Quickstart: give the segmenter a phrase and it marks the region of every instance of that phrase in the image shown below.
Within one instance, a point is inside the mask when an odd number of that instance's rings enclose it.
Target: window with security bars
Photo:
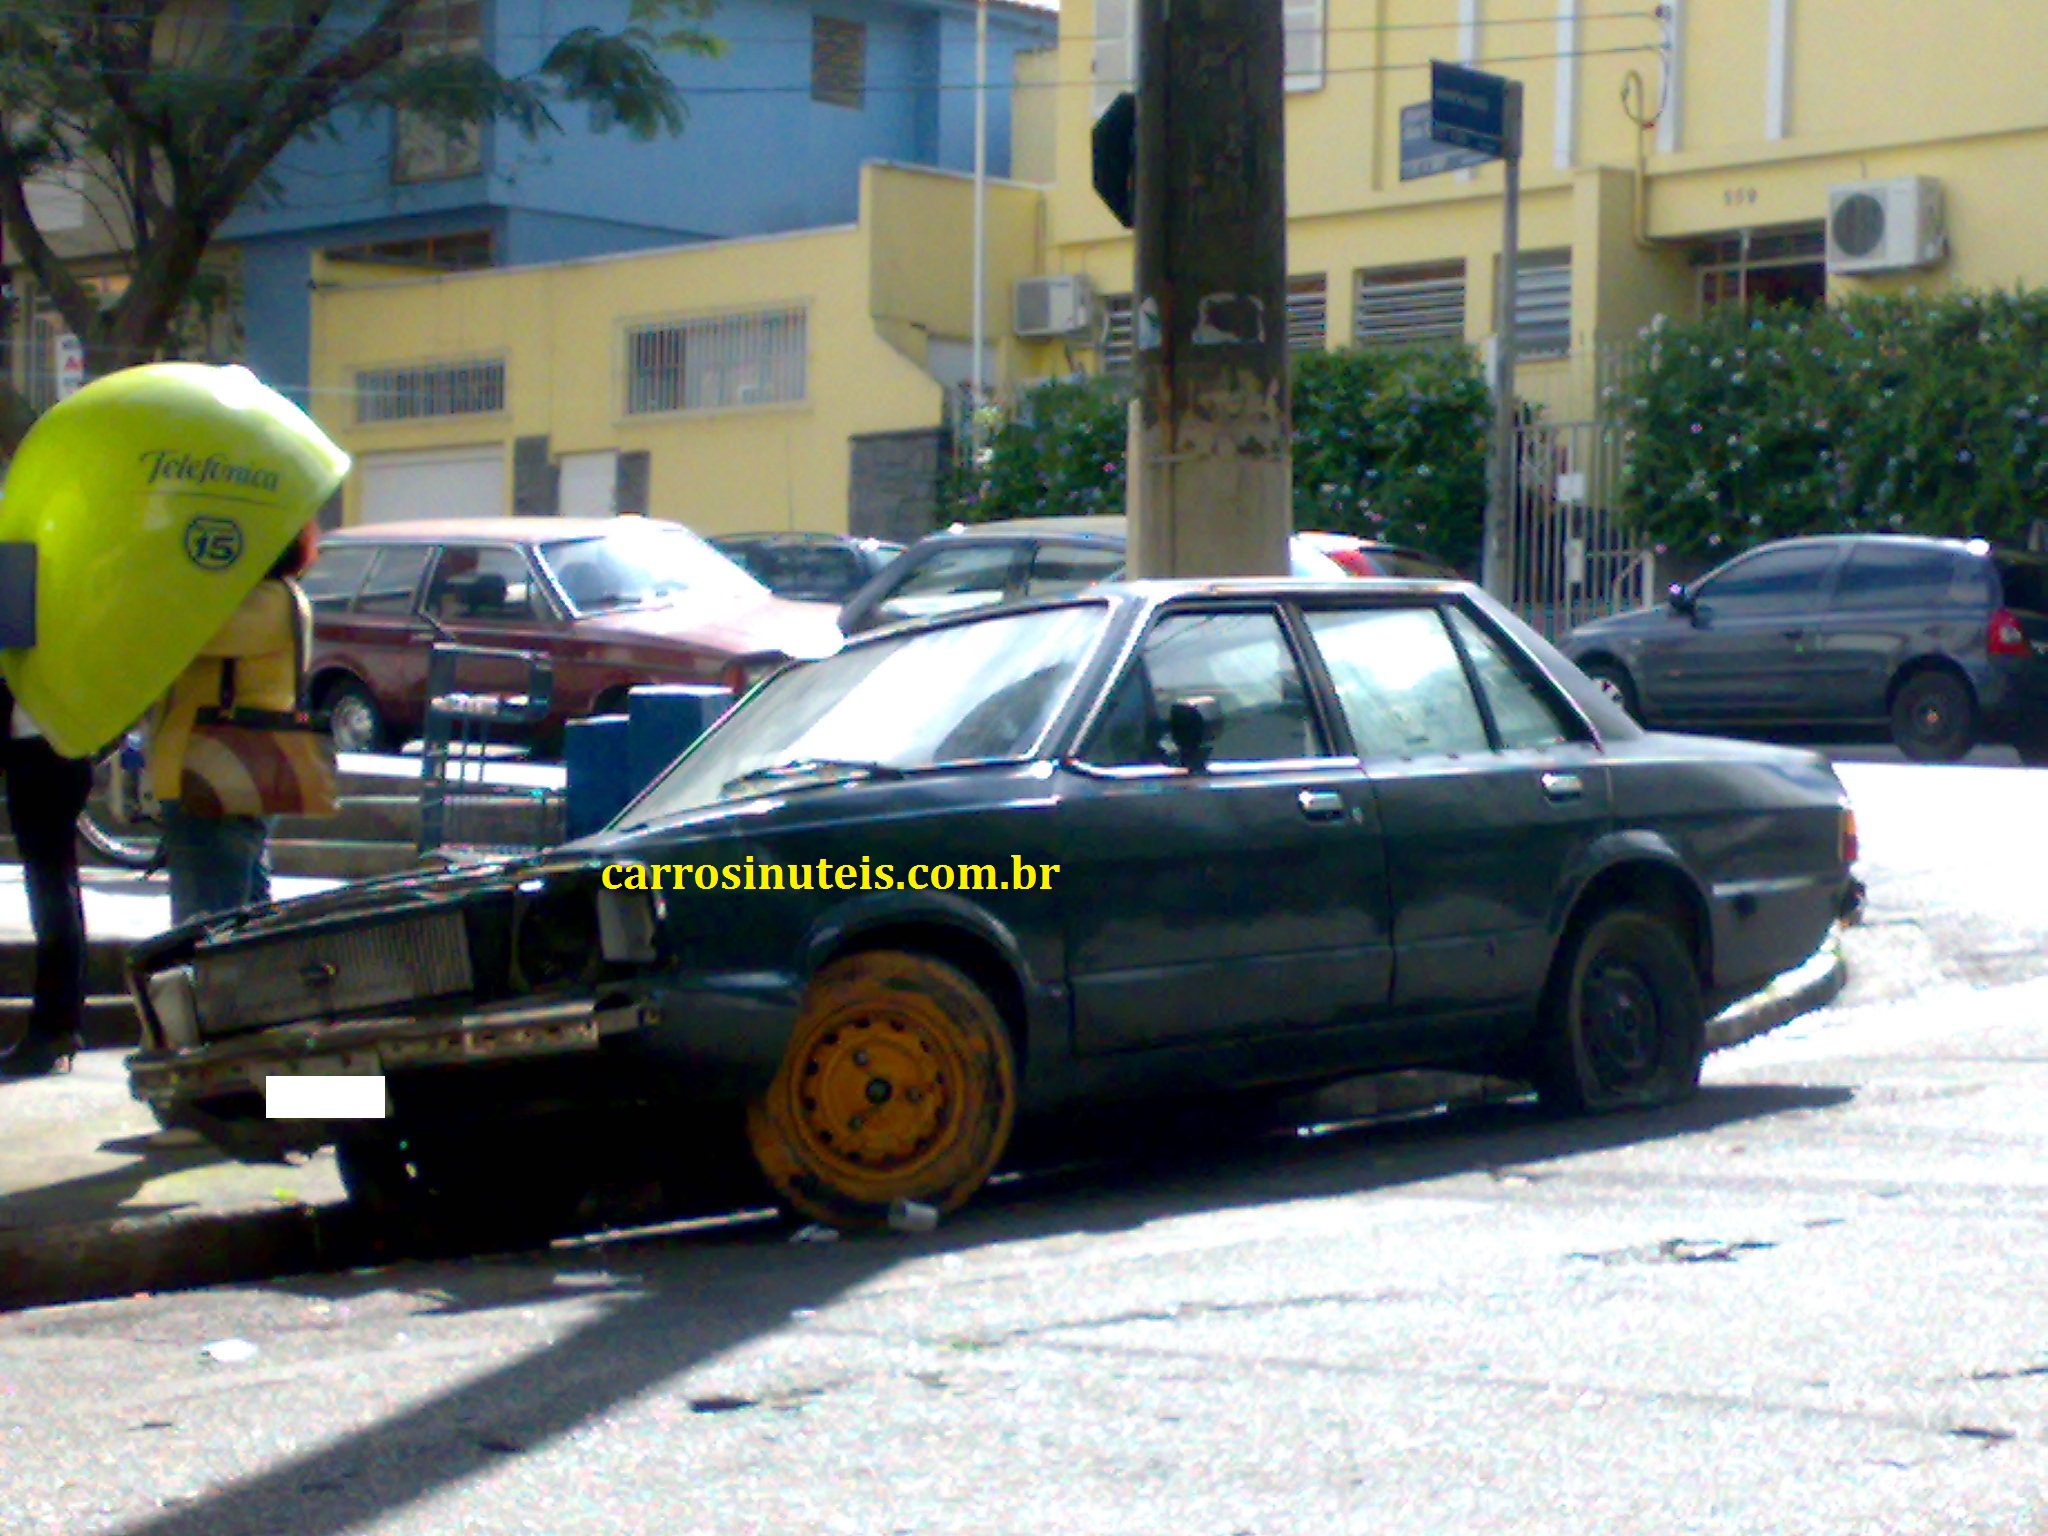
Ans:
[[[823,103],[857,109],[863,106],[867,31],[864,23],[816,14],[812,28],[812,99]]]
[[[1572,291],[1569,250],[1522,255],[1516,263],[1515,294],[1516,353],[1521,357],[1563,356],[1570,352]]]
[[[1101,371],[1105,373],[1128,373],[1133,369],[1135,360],[1134,331],[1134,296],[1128,293],[1107,295],[1103,301],[1103,321],[1100,350]]]
[[[1466,274],[1463,261],[1358,271],[1354,301],[1353,340],[1359,346],[1394,346],[1427,343],[1463,342],[1466,332]]]
[[[799,403],[806,398],[806,312],[800,308],[703,318],[635,328],[628,333],[626,345],[626,407],[629,415]]]
[[[503,359],[476,360],[361,370],[355,375],[355,419],[359,425],[499,412],[505,408],[506,365]]]
[[[1286,310],[1289,351],[1320,351],[1327,346],[1327,294],[1326,277],[1322,274],[1289,277],[1286,298]]]

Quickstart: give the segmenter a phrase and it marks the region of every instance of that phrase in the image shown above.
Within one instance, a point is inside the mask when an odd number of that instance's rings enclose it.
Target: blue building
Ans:
[[[335,135],[297,142],[278,162],[274,198],[242,208],[220,234],[241,253],[247,361],[270,383],[303,401],[308,373],[312,260],[318,252],[420,268],[508,266],[853,222],[861,163],[878,159],[964,171],[973,169],[976,53],[975,0],[723,0],[705,28],[725,44],[721,58],[673,54],[669,68],[690,114],[682,134],[639,143],[622,131],[600,132],[581,108],[557,112],[561,130],[530,140],[502,122],[457,137],[387,110],[334,123]],[[504,75],[527,73],[573,25],[623,26],[624,0],[424,0],[416,34],[432,46],[483,49]],[[1003,177],[1010,169],[1010,92],[1015,54],[1055,44],[1057,12],[1018,0],[989,0],[987,173]]]

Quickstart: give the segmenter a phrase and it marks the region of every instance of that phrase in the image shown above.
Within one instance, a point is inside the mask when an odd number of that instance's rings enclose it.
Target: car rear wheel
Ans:
[[[1669,918],[1633,907],[1611,907],[1575,924],[1559,954],[1544,1000],[1536,1086],[1545,1105],[1573,1114],[1653,1107],[1682,1101],[1696,1091],[1705,1045],[1705,1019],[1698,978],[1688,950]]]
[[[1921,762],[1953,762],[1965,757],[1975,744],[1977,733],[1975,699],[1966,681],[1948,671],[1922,671],[1908,678],[1897,690],[1892,704],[1891,721],[1894,743],[1907,758]]]
[[[834,961],[812,979],[777,1077],[748,1110],[747,1134],[755,1159],[776,1193],[790,1208],[817,1221],[848,1228],[880,1225],[898,1200],[949,1211],[963,1204],[992,1174],[1008,1145],[1015,1114],[1016,1072],[1009,1032],[989,996],[957,968],[930,957],[899,951],[873,951]]]
[[[1638,703],[1632,681],[1624,668],[1615,662],[1600,660],[1588,663],[1582,669],[1606,696],[1634,719],[1640,720]]]
[[[342,677],[327,686],[321,695],[320,706],[329,716],[331,734],[336,750],[341,752],[370,753],[380,751],[387,745],[388,733],[383,717],[367,687],[354,678]]]

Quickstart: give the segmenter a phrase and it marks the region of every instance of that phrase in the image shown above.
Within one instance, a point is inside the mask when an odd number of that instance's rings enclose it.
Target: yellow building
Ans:
[[[1521,80],[1525,97],[1517,388],[1555,423],[1588,421],[1623,344],[1658,314],[1684,319],[1749,297],[1819,303],[1853,291],[2005,285],[2048,281],[2048,116],[2037,100],[2048,44],[2033,0],[1666,0],[1275,0],[1286,15],[1290,331],[1298,347],[1490,340],[1496,325],[1503,182],[1498,164],[1403,180],[1401,112],[1427,100],[1431,59],[1455,60]],[[713,532],[755,527],[882,531],[926,507],[950,393],[969,376],[972,183],[955,175],[877,165],[866,168],[856,226],[531,268],[410,277],[329,267],[314,298],[315,413],[363,464],[348,493],[349,519],[460,510],[649,510]],[[1062,0],[1058,47],[1019,59],[1012,138],[1019,181],[990,187],[985,325],[995,385],[1129,365],[1133,243],[1090,187],[1089,129],[1130,76],[1135,0]]]
[[[2048,281],[2048,116],[2037,89],[2048,55],[2041,7],[2008,0],[1669,0],[1661,7],[1568,0],[1277,0],[1286,17],[1290,316],[1297,345],[1344,345],[1455,338],[1483,344],[1496,329],[1503,173],[1498,163],[1407,181],[1401,178],[1401,109],[1427,101],[1432,58],[1464,63],[1522,81],[1526,111],[1517,295],[1521,394],[1565,418],[1591,413],[1604,359],[1659,313],[1682,319],[1746,297],[1818,303],[1852,291],[2001,286]],[[1130,76],[1135,0],[1064,0],[1060,48],[1019,81],[1057,98],[1049,222],[1054,272],[1084,274],[1103,299],[1106,338],[1090,349],[1111,368],[1128,360],[1132,245],[1089,188],[1089,130],[1095,115]],[[1068,347],[1045,346],[1034,360],[1049,371],[1066,367]]]
[[[314,415],[358,460],[342,510],[346,522],[517,511],[583,515],[627,510],[676,519],[706,533],[752,529],[844,530],[851,519],[879,533],[931,483],[949,396],[970,375],[973,182],[952,173],[872,163],[863,168],[859,219],[854,225],[529,267],[429,274],[328,262],[319,269],[313,301]],[[1040,192],[1008,182],[987,184],[987,292],[1004,295],[1040,263]],[[984,345],[1000,368],[1002,337],[991,331]]]

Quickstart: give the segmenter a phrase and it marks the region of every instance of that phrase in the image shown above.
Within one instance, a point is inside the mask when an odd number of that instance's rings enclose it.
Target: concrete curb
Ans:
[[[0,1232],[0,1311],[357,1267],[390,1259],[348,1207],[291,1205],[220,1211],[198,1211]],[[1419,1070],[1355,1079],[1306,1098],[1310,1113],[1330,1120],[1383,1118],[1515,1097],[1527,1091],[1519,1082]],[[1768,988],[1708,1021],[1709,1050],[1721,1050],[1754,1038],[1832,1000],[1846,984],[1847,967],[1838,937],[1832,936],[1809,961],[1782,974]]]
[[[353,1267],[379,1261],[368,1235],[345,1207],[292,1205],[248,1210],[200,1211],[0,1232],[0,1311],[125,1296],[148,1291],[185,1289]]]

